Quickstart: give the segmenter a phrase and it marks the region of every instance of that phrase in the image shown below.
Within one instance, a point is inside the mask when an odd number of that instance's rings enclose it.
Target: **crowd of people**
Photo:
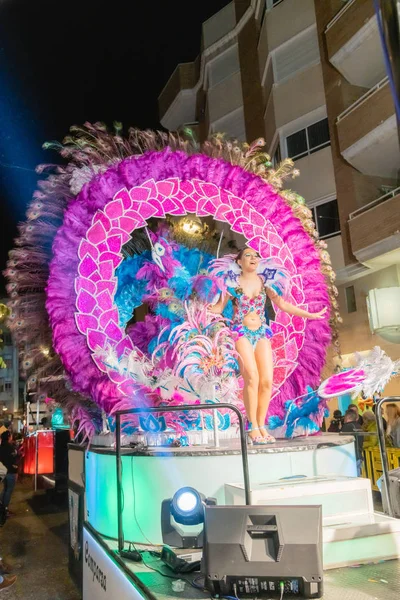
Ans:
[[[361,474],[363,450],[379,446],[378,445],[377,423],[375,411],[376,406],[374,403],[371,409],[367,409],[361,414],[356,404],[350,404],[343,416],[341,410],[335,410],[327,432],[357,434],[358,431],[363,433],[356,436],[358,451],[358,473]],[[383,416],[383,423],[385,434],[385,439],[386,447],[400,448],[400,408],[394,402],[386,405],[386,418]]]
[[[21,447],[13,438],[13,434],[11,430],[11,423],[6,422],[0,426],[0,479],[2,482],[3,488],[0,494],[0,527],[4,526],[8,517],[12,515],[9,506],[18,476],[19,465],[21,456]],[[12,569],[3,558],[0,557],[0,592],[9,588],[15,583],[17,577],[11,574]]]
[[[375,404],[370,411],[369,409],[360,414],[358,406],[351,403],[343,416],[341,410],[335,410],[327,432],[344,433],[350,433],[356,431],[361,431],[372,434],[363,437],[363,448],[378,446],[377,425],[375,411]],[[390,447],[400,448],[400,409],[397,404],[391,403],[386,406],[386,418],[383,416],[383,422],[386,438],[386,445]]]

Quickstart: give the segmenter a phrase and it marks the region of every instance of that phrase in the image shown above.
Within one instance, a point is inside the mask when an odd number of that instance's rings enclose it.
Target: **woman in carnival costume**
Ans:
[[[275,438],[268,433],[265,423],[272,392],[273,372],[273,359],[271,341],[273,334],[266,309],[267,296],[282,312],[308,319],[323,319],[327,311],[327,306],[317,313],[312,313],[295,306],[284,299],[285,292],[289,282],[288,274],[269,259],[262,260],[256,251],[246,247],[233,258],[231,254],[214,262],[213,273],[225,279],[227,290],[210,309],[213,313],[222,313],[230,299],[233,305],[233,316],[231,327],[236,339],[235,346],[239,356],[239,366],[244,382],[243,397],[248,423],[248,438],[250,443],[257,445],[275,442]]]

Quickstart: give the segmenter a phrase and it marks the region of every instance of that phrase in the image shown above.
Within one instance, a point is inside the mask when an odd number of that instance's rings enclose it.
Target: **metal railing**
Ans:
[[[116,439],[116,458],[117,480],[117,499],[118,521],[118,551],[122,552],[124,548],[123,521],[122,516],[123,497],[122,486],[122,471],[121,448],[121,416],[130,414],[134,415],[146,413],[160,413],[209,410],[217,410],[225,408],[234,412],[238,416],[241,447],[245,500],[245,504],[250,506],[250,488],[248,458],[244,419],[239,409],[235,406],[229,403],[220,403],[216,404],[209,404],[187,405],[164,407],[159,407],[139,408],[123,410],[116,413],[116,429],[115,433]]]
[[[377,432],[367,432],[356,430],[349,432],[340,432],[340,435],[352,435],[355,439],[355,451],[357,460],[362,458],[358,442],[358,437],[364,437],[377,436],[382,465],[383,474],[382,476],[386,495],[388,511],[390,517],[394,517],[394,512],[389,489],[389,466],[386,451],[385,432],[383,420],[382,409],[383,403],[400,402],[400,396],[393,396],[391,397],[383,398],[376,403],[376,412],[375,414],[377,426]]]
[[[325,33],[337,22],[350,7],[357,0],[348,0],[346,3],[332,19],[328,24],[325,29]]]
[[[349,221],[360,215],[364,213],[386,201],[400,194],[400,187],[398,187],[372,201],[349,214]]]
[[[393,518],[394,514],[392,501],[390,493],[389,468],[386,450],[385,435],[382,410],[383,404],[394,402],[400,402],[400,396],[390,396],[379,400],[376,404],[376,416],[379,447],[383,471],[383,480],[385,487],[386,498],[389,516]]]
[[[346,109],[341,113],[340,113],[336,119],[336,123],[338,123],[344,118],[354,111],[382,88],[389,83],[389,79],[387,75],[373,87],[371,88]]]

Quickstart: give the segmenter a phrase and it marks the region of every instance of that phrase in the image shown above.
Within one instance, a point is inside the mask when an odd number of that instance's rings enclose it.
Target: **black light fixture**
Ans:
[[[212,498],[207,498],[193,487],[183,487],[176,491],[172,499],[166,499],[162,502],[161,511],[161,523],[163,543],[178,548],[201,548],[203,545],[203,534],[204,512],[205,506],[211,506],[216,505],[216,500]]]

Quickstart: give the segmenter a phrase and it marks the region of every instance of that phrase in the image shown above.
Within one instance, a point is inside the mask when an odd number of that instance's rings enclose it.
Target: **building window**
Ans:
[[[348,313],[352,313],[357,311],[355,292],[354,285],[345,288],[345,290],[347,311]]]
[[[3,331],[1,335],[1,338],[3,341],[4,346],[8,346],[12,345],[12,340],[11,333],[7,331]]]
[[[339,218],[337,200],[335,199],[316,206],[312,209],[317,230],[321,239],[326,239],[334,236],[340,234],[340,222]]]
[[[273,153],[271,160],[272,164],[274,168],[282,162],[281,151],[280,144],[279,141],[274,152]]]
[[[12,358],[6,357],[3,358],[5,365],[6,363],[6,369],[12,369],[13,365],[13,363]]]
[[[287,154],[289,158],[298,159],[311,154],[331,144],[330,141],[328,119],[326,118],[290,135],[286,138],[287,148]]]
[[[4,385],[4,391],[7,392],[11,392],[12,390],[12,382],[10,381],[6,381]]]

